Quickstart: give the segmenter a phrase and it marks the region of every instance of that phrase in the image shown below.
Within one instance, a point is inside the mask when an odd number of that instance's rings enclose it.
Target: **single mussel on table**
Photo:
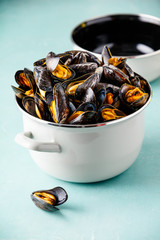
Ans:
[[[57,206],[61,205],[67,201],[68,197],[68,195],[66,191],[61,187],[55,187],[55,188],[47,190],[44,190],[36,191],[31,194],[31,198],[35,205],[41,209],[43,210],[52,212],[53,211],[58,210]]]
[[[133,71],[127,64],[127,59],[122,57],[118,58],[112,56],[110,49],[105,45],[102,51],[102,62],[93,54],[83,51],[79,51],[75,50],[57,54],[53,52],[49,52],[46,57],[34,62],[34,67],[33,72],[27,68],[17,71],[15,75],[15,79],[18,87],[12,86],[16,96],[22,104],[23,108],[30,114],[44,120],[52,122],[56,124],[83,125],[106,122],[122,118],[136,111],[146,104],[151,94],[149,83],[141,76]]]

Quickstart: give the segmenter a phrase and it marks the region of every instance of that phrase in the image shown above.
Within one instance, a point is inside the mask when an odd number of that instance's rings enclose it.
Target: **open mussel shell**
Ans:
[[[122,57],[118,58],[116,57],[112,57],[111,51],[110,50],[107,46],[106,44],[103,48],[102,53],[102,65],[112,65],[117,67],[121,69],[123,68],[126,62],[127,58],[123,57],[122,59]]]
[[[119,119],[126,116],[126,114],[120,110],[109,104],[105,104],[101,106],[98,111],[102,120],[105,121],[109,121]]]
[[[47,69],[51,72],[53,72],[56,68],[58,64],[60,59],[59,56],[55,56],[57,55],[53,52],[49,52],[46,57],[46,63]]]
[[[15,74],[15,79],[20,88],[27,88],[35,90],[35,84],[36,86],[34,78],[33,73],[32,71],[26,68],[23,69],[25,70],[18,70]]]
[[[67,123],[72,124],[92,124],[97,123],[98,119],[98,117],[99,117],[97,112],[95,111],[76,111],[68,118]]]
[[[79,106],[72,114],[68,119],[67,122],[71,124],[89,124],[96,123],[98,121],[98,117],[99,117],[97,112],[96,111],[96,105],[94,103],[90,102],[86,102],[79,105]]]
[[[147,102],[149,95],[149,94],[143,91],[144,90],[137,87],[133,86],[129,84],[123,84],[121,87],[119,95],[121,101],[124,106],[129,109],[135,111],[141,107]]]
[[[43,210],[50,211],[54,211],[59,208],[56,208],[56,206],[60,205],[67,201],[68,197],[68,195],[66,191],[61,187],[55,187],[55,188],[48,190],[44,190],[36,191],[31,194],[31,198],[35,205]]]
[[[15,79],[17,83],[20,87],[27,87],[31,88],[30,82],[28,80],[24,73],[24,70],[18,70],[15,74]]]
[[[71,68],[65,65],[62,65],[60,61],[60,57],[54,53],[52,52],[50,52],[46,57],[46,66],[53,80],[57,82],[61,82],[72,79],[74,78],[76,74],[74,70]]]
[[[30,88],[33,89],[33,92],[37,91],[36,90],[36,85],[34,75],[32,71],[27,68],[24,68],[24,73],[26,77],[30,84]]]

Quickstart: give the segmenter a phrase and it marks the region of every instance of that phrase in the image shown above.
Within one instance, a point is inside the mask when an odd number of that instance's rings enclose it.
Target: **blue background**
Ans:
[[[18,0],[6,1],[0,0],[0,82],[1,86],[0,97],[0,169],[0,240],[7,240],[88,240],[160,240],[160,124],[159,120],[160,114],[160,78],[151,83],[153,90],[153,98],[149,106],[146,110],[145,136],[140,154],[134,164],[124,173],[107,181],[91,184],[78,184],[61,181],[47,175],[35,165],[27,150],[17,145],[14,141],[15,135],[23,130],[22,117],[15,103],[13,91],[9,85],[15,85],[14,76],[16,71],[25,67],[32,68],[32,63],[45,56],[50,50],[57,53],[72,49],[72,44],[70,36],[72,29],[78,24],[86,19],[111,13],[144,13],[160,17],[160,0],[136,0],[113,0],[83,0],[79,1],[49,0],[22,1]],[[68,201],[60,207],[60,211],[52,213],[45,212],[37,208],[30,199],[30,194],[35,190],[52,188],[56,186],[62,186],[67,190],[69,197]]]

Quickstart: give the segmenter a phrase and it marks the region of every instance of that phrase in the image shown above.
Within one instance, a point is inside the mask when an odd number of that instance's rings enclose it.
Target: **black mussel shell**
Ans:
[[[95,94],[93,90],[91,89],[93,88],[88,88],[84,94],[81,99],[81,103],[86,102],[95,102],[96,100]]]
[[[51,76],[53,80],[57,82],[61,82],[72,79],[74,78],[76,74],[74,70],[71,68],[65,65],[62,65],[60,61],[60,57],[54,53],[52,52],[48,53],[48,54],[46,58],[46,64],[47,68],[50,73]],[[56,76],[58,75],[55,73],[59,71],[59,68],[62,73],[62,70],[66,72],[65,73],[61,78]],[[67,71],[67,75],[66,73]]]
[[[110,49],[106,46],[108,45],[105,45],[102,50],[102,64],[104,64],[108,65],[108,60],[113,57],[112,56]]]
[[[67,123],[72,124],[92,124],[97,123],[99,117],[97,112],[95,111],[77,111],[77,110],[68,118]]]
[[[27,68],[24,68],[24,73],[29,82],[31,87],[29,88],[33,89],[33,92],[37,91],[36,90],[36,85],[34,75],[32,71]]]
[[[121,87],[119,95],[121,101],[124,106],[129,109],[134,111],[138,109],[144,105],[147,101],[149,96],[150,95],[142,90],[144,89],[141,89],[132,85],[128,84],[123,84]]]
[[[76,108],[73,102],[70,100],[69,103],[70,115],[76,110]]]
[[[65,57],[68,53],[69,63],[66,62],[68,62],[66,58],[63,57],[61,58],[64,63],[64,64],[69,65],[73,64],[77,64],[89,62],[93,62],[97,64],[99,67],[101,64],[101,63],[99,59],[93,54],[85,51],[71,50],[72,51],[68,51],[64,53],[64,55]],[[64,60],[65,58],[65,62]]]
[[[53,100],[50,105],[50,110],[52,117],[54,121],[54,122],[59,123],[65,123],[68,117],[70,111],[69,106],[69,102],[68,97],[65,93],[64,89],[60,83],[57,83],[54,88],[53,91]]]
[[[96,111],[96,105],[92,102],[87,102],[80,104],[78,108],[77,107],[76,111]]]
[[[11,86],[16,96],[21,99],[25,96],[26,96],[25,92],[27,92],[25,90],[19,87],[18,88],[12,85]]]
[[[66,191],[61,187],[55,187],[55,188],[48,190],[44,190],[36,191],[31,194],[31,198],[35,205],[43,210],[49,211],[53,211],[57,210],[56,206],[60,205],[67,201],[68,197],[68,195]]]
[[[36,66],[40,66],[45,67],[46,65],[46,58],[43,58],[35,62],[34,63],[33,65]]]
[[[139,76],[135,75],[134,78],[131,79],[131,84],[134,86],[141,88],[141,82]]]
[[[90,52],[85,52],[85,53],[87,57],[87,62],[94,62],[98,64],[99,67],[101,65],[101,61],[93,54]]]
[[[97,63],[93,62],[87,62],[83,63],[75,64],[70,65],[70,69],[71,67],[76,73],[76,75],[83,75],[87,73],[94,72],[97,68],[98,67]]]
[[[22,104],[25,110],[30,114],[36,117],[37,117],[37,115],[35,109],[35,103],[34,98],[26,96],[24,98],[23,96],[22,103]]]
[[[45,68],[40,66],[36,66],[35,68],[34,66],[34,74],[36,81],[37,87],[42,90],[45,91],[49,92],[52,91],[53,87],[52,79],[50,75],[50,72]]]
[[[53,98],[53,91],[49,92],[46,92],[45,96],[45,100],[48,105],[49,107],[51,103],[54,99]]]
[[[103,69],[104,69],[103,74],[104,72],[103,77],[103,81],[109,83],[114,84],[112,85],[120,86],[125,83],[129,83],[130,85],[130,81],[128,75],[126,75],[123,71],[116,67],[112,65],[107,66],[105,65],[104,64]]]
[[[128,75],[130,80],[135,77],[135,72],[130,68],[126,62],[124,63],[126,64],[121,65],[123,64],[119,64],[117,67],[121,69],[124,73]]]
[[[134,71],[135,77],[139,78],[140,84],[139,83],[141,90],[142,88],[144,92],[150,93],[150,87],[148,82],[140,75],[135,72]]]
[[[68,85],[71,85],[75,83],[75,82],[82,81],[82,82],[87,79],[87,78],[93,74],[94,73],[88,73],[83,75],[82,75],[78,77],[68,80],[63,81],[62,83],[61,81],[61,84],[65,90],[68,95],[67,90],[68,92]]]
[[[26,87],[31,89],[32,87],[31,83],[27,77],[26,76],[24,72],[24,70],[18,70],[15,74],[15,79],[20,88],[26,88]]]
[[[35,98],[34,96],[35,103],[35,107],[37,116],[41,119],[49,121],[53,121],[51,115],[50,110],[49,112],[49,107],[44,98],[37,92],[36,94],[35,92]]]
[[[94,89],[95,96],[96,98],[96,102],[98,107],[102,105],[104,103],[106,92],[106,88],[104,84],[101,83],[97,84],[97,85]]]
[[[81,100],[84,96],[85,95],[88,88],[94,89],[96,85],[100,82],[100,75],[97,73],[92,74],[90,77],[89,77],[81,84],[76,88],[75,93],[75,97],[76,99],[81,101]]]
[[[98,113],[100,114],[100,118],[104,121],[109,121],[119,119],[126,116],[126,114],[120,110],[109,104],[105,104],[103,105],[99,108]]]

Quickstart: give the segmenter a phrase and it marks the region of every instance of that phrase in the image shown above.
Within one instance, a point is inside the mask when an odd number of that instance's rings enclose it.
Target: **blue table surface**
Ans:
[[[17,145],[14,140],[17,133],[23,131],[22,117],[15,103],[14,94],[10,86],[15,84],[14,75],[17,70],[25,67],[32,68],[32,63],[36,60],[46,56],[49,51],[53,51],[57,53],[72,49],[70,34],[73,28],[82,21],[97,16],[113,13],[143,13],[160,17],[160,0],[154,0],[125,0],[120,1],[96,0],[67,1],[41,0],[29,1],[11,0],[0,0],[0,82],[1,86],[0,99],[0,149],[1,153],[0,162],[0,240],[66,240],[160,240],[160,120],[160,78],[152,82],[153,98],[146,110],[145,121],[145,136],[140,154],[134,164],[124,173],[107,181],[91,184],[80,184],[65,182],[54,178],[44,173],[32,160],[27,150]],[[52,188],[56,186],[61,186],[67,190],[69,197],[68,201],[57,212],[51,213],[45,212],[37,208],[31,200],[30,195],[35,190]]]

